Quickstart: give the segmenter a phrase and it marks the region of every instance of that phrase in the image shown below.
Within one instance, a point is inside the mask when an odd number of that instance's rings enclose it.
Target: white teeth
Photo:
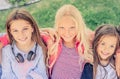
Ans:
[[[19,39],[20,41],[24,41],[28,38],[27,37],[24,39]]]
[[[107,55],[110,53],[106,53],[102,52],[102,54]]]

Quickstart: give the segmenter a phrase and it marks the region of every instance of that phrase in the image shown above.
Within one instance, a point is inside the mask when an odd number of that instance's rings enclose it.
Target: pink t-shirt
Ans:
[[[67,48],[67,47],[63,45],[62,48],[62,49],[61,53],[56,62],[54,66],[53,65],[52,76],[51,75],[52,79],[80,79],[81,77],[82,72],[85,64],[85,62],[83,58],[80,58],[80,57],[77,51],[76,52],[76,48]]]

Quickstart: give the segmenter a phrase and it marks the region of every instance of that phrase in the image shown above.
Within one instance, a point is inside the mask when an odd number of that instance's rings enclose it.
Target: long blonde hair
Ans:
[[[87,37],[87,29],[81,14],[77,8],[72,5],[68,4],[67,5],[63,5],[57,12],[55,18],[55,25],[54,26],[55,30],[59,29],[56,27],[58,27],[58,23],[61,18],[65,16],[69,16],[73,18],[77,24],[78,28],[77,26],[78,30],[78,33],[76,37],[76,40],[79,41],[80,41],[80,43],[78,47],[79,56],[80,55],[82,55],[81,52],[82,51],[81,46],[83,45],[85,50],[84,51],[84,57],[86,58],[88,54],[88,53],[90,50],[90,46],[89,41]],[[60,40],[59,34],[58,37],[53,45],[49,51],[49,55],[56,55],[58,51],[58,47]]]

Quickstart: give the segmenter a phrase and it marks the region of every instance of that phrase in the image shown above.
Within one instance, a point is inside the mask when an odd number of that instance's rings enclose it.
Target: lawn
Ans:
[[[71,4],[77,7],[82,14],[83,17],[85,22],[86,22],[87,27],[91,28],[93,30],[97,27],[102,24],[110,24],[119,25],[120,23],[120,8],[119,10],[120,6],[120,0],[41,0],[40,2],[36,3],[26,6],[23,6],[19,8],[24,8],[30,12],[33,16],[37,22],[40,27],[53,27],[54,25],[54,19],[56,12],[62,5],[67,4]],[[5,21],[7,16],[11,10],[12,10],[14,9],[10,9],[8,10],[0,11],[0,32],[5,32]]]

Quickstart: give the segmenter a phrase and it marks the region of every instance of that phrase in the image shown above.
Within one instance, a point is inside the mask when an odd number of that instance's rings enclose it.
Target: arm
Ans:
[[[30,71],[29,75],[34,79],[48,79],[46,71],[46,65],[45,67],[44,57],[42,53],[39,58],[38,64],[37,64],[36,68]],[[39,53],[40,53],[40,52],[39,51]]]
[[[86,33],[87,32],[88,41],[90,42],[88,42],[90,46],[90,48],[89,52],[87,56],[90,56],[88,57],[87,58],[87,62],[91,63],[92,64],[93,64],[93,60],[94,60],[93,56],[92,47],[92,43],[94,39],[94,36],[95,32],[88,28],[87,29]]]
[[[120,47],[119,47],[116,52],[116,61],[115,59],[116,63],[115,61],[116,70],[119,77],[120,75]]]
[[[8,43],[9,45],[9,39],[7,34],[2,34],[2,37],[0,34],[0,42],[2,43],[1,46],[2,47],[7,45]]]
[[[54,42],[56,40],[57,36],[57,32],[52,28],[44,28],[40,29],[41,34],[42,33],[45,33],[50,36],[50,37]]]
[[[1,42],[0,43],[0,63],[1,65],[1,60],[2,58],[1,59],[2,55],[2,48],[3,46]]]
[[[1,79],[17,79],[12,71],[11,65],[10,62],[11,64],[10,59],[10,55],[7,49],[3,48],[2,51],[2,74]]]
[[[41,33],[41,36],[43,40],[47,46],[48,50],[54,43],[54,42],[51,37],[47,34],[43,33]]]
[[[90,44],[92,45],[92,44],[94,37],[95,32],[88,28],[87,29],[87,33],[89,40]]]

